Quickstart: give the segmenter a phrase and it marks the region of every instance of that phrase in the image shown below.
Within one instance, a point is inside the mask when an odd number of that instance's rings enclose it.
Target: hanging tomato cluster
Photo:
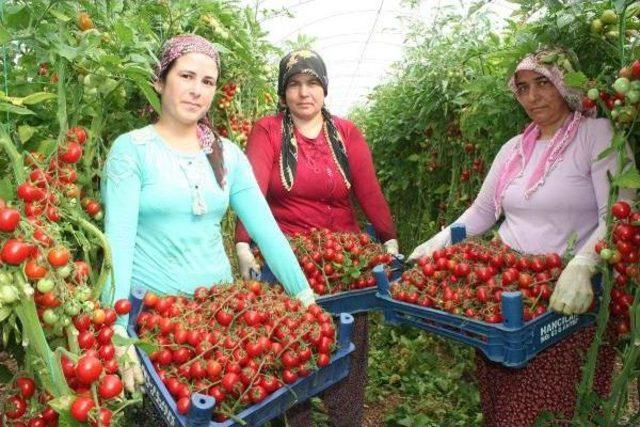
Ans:
[[[591,108],[596,106],[600,102],[610,113],[611,118],[615,123],[627,124],[633,122],[640,100],[640,60],[635,60],[630,64],[621,68],[618,73],[618,77],[612,85],[613,93],[603,90],[594,87],[588,90],[586,95],[583,99],[582,103],[585,108]]]
[[[75,182],[77,175],[74,165],[80,160],[87,134],[83,127],[72,127],[67,133],[65,141],[51,157],[46,168],[42,166],[45,162],[44,157],[30,153],[26,157],[30,172],[26,181],[17,186],[17,197],[23,202],[12,208],[0,200],[0,260],[7,267],[0,269],[0,304],[13,304],[24,294],[32,295],[37,307],[39,317],[47,330],[58,336],[63,336],[63,328],[69,325],[72,317],[83,311],[91,312],[94,308],[90,287],[87,283],[91,267],[83,260],[73,260],[70,249],[62,238],[63,228],[58,224],[65,215],[72,216],[77,209],[80,188]],[[25,287],[20,285],[20,279],[16,277],[16,270],[7,266],[17,267],[22,270],[27,281]],[[88,213],[96,219],[100,210],[98,205],[98,209]]]
[[[626,201],[618,201],[612,205],[611,212],[614,219],[611,246],[604,241],[600,241],[596,246],[596,251],[604,261],[612,265],[614,269],[614,287],[611,292],[610,313],[613,318],[615,328],[619,335],[625,335],[629,333],[630,327],[630,308],[633,304],[634,285],[640,278],[640,226],[640,211],[634,210]]]
[[[283,293],[281,287],[266,286],[256,281],[242,281],[235,284],[196,288],[192,300],[182,296],[159,297],[148,292],[144,299],[145,311],[136,319],[140,338],[158,347],[149,355],[158,374],[175,400],[179,413],[188,413],[191,393],[208,394],[216,399],[214,418],[221,422],[245,407],[259,402],[280,388],[310,374],[315,369],[328,365],[336,342],[336,332],[331,316],[314,304],[304,309],[299,302]]]
[[[383,246],[375,242],[365,233],[332,232],[327,229],[319,229],[313,228],[307,233],[294,235],[288,239],[312,290],[319,295],[326,295],[375,286],[376,284],[372,269],[379,264],[389,265],[393,260],[392,256],[384,251]]]
[[[9,424],[7,425],[14,426],[45,427],[57,426],[59,417],[58,413],[47,403],[51,400],[51,397],[46,391],[39,388],[33,378],[25,375],[16,377],[11,383],[6,391],[6,396],[0,404],[1,413]]]
[[[555,284],[562,270],[563,264],[561,257],[555,253],[543,255],[523,255],[511,250],[497,238],[487,244],[477,239],[472,239],[434,252],[432,256],[420,258],[416,266],[404,272],[400,280],[391,286],[391,294],[394,299],[424,307],[429,307],[490,323],[502,323],[501,300],[502,293],[506,291],[518,291],[522,293],[524,309],[523,320],[528,321],[545,313]]]

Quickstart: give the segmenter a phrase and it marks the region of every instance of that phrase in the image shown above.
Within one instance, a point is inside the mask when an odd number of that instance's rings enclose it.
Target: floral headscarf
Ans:
[[[189,53],[200,53],[210,57],[214,60],[219,72],[220,66],[220,60],[218,51],[209,41],[200,36],[188,34],[184,34],[173,37],[164,44],[160,58],[156,68],[156,79],[158,80],[164,77],[173,62],[180,57]],[[225,172],[223,154],[222,142],[211,123],[209,118],[206,114],[198,123],[198,136],[203,152],[207,155],[215,176],[217,182],[223,189],[225,182]]]
[[[526,70],[536,72],[546,77],[555,87],[573,112],[556,132],[546,147],[544,153],[527,181],[525,193],[525,199],[543,185],[547,176],[562,160],[562,154],[573,140],[584,117],[595,117],[596,112],[595,108],[585,109],[582,104],[583,94],[580,90],[569,87],[565,84],[565,73],[574,71],[574,65],[577,61],[574,53],[558,48],[553,49],[542,49],[524,58],[517,66],[508,83],[509,88],[516,94],[515,76],[518,72]],[[503,195],[506,189],[522,172],[530,159],[540,134],[540,129],[535,123],[531,123],[526,128],[521,138],[515,145],[500,173],[494,200],[496,219],[500,216]]]

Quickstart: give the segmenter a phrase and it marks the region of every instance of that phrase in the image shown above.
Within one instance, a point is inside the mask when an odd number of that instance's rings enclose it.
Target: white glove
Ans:
[[[254,270],[256,274],[260,274],[260,266],[256,261],[249,244],[245,242],[237,242],[236,245],[236,250],[240,271],[241,277],[246,280],[251,279],[251,270]]]
[[[431,255],[435,251],[443,248],[451,244],[451,232],[449,227],[446,227],[430,239],[415,248],[406,261],[413,261],[423,257]]]
[[[295,297],[297,299],[301,302],[304,308],[306,308],[310,305],[315,303],[315,299],[313,291],[309,288],[298,293]]]
[[[592,302],[594,295],[591,282],[591,277],[596,272],[595,263],[588,256],[580,255],[576,255],[567,265],[562,272],[558,280],[555,288],[550,300],[550,308],[555,311],[566,315],[577,314],[582,314],[588,310]]]
[[[391,239],[383,243],[384,248],[386,252],[394,256],[399,254],[398,241],[395,239]]]
[[[133,345],[126,346],[115,346],[115,354],[118,361],[119,371],[125,390],[132,393],[140,386],[144,383],[144,378],[140,362]],[[130,338],[124,327],[120,325],[114,325],[113,327],[114,333],[119,335],[124,338],[128,339]]]

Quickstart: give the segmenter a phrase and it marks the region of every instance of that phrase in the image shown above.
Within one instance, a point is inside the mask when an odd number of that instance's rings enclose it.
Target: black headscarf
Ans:
[[[280,61],[278,83],[278,94],[281,100],[285,99],[286,86],[290,78],[297,74],[306,74],[312,76],[318,80],[323,88],[325,97],[328,93],[328,79],[326,67],[321,57],[315,51],[303,49],[294,51],[288,54]],[[282,137],[282,144],[280,164],[281,179],[286,190],[290,191],[293,186],[297,168],[297,158],[298,146],[295,137],[293,120],[289,109],[285,106],[283,110]],[[343,178],[347,188],[351,187],[351,180],[349,166],[344,143],[328,110],[323,106],[321,112],[323,119],[323,131],[330,146],[333,158]]]

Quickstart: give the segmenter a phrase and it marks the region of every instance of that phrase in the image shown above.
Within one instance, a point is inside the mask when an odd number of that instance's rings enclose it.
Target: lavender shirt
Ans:
[[[589,239],[606,213],[609,189],[607,170],[615,173],[617,162],[615,153],[602,160],[596,160],[600,153],[610,145],[613,133],[609,120],[584,118],[573,140],[554,169],[549,172],[544,183],[526,200],[524,196],[525,186],[548,141],[537,141],[531,158],[522,174],[513,180],[506,190],[502,200],[504,219],[499,228],[499,235],[506,244],[519,251],[530,254],[556,252],[562,254],[566,251],[568,241],[573,233],[577,234],[575,250],[579,251]],[[476,199],[470,208],[456,221],[465,224],[469,235],[483,234],[496,223],[493,199],[502,167],[522,135],[518,135],[504,144],[496,157]]]

